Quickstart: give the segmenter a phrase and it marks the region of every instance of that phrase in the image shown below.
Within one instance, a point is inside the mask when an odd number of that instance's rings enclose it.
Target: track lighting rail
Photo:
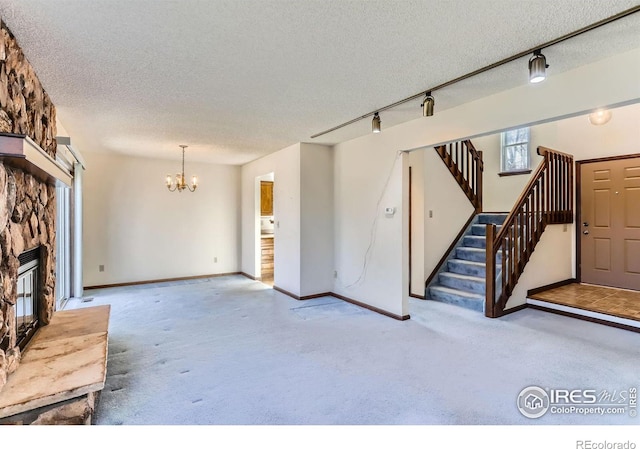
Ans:
[[[376,109],[346,122],[321,132],[314,134],[310,138],[316,138],[347,126],[386,110],[388,110],[405,103],[422,97],[427,93],[442,89],[449,86],[503,65],[533,53],[557,44],[618,20],[636,13],[640,11],[640,5],[638,5],[611,16],[559,37],[491,64],[451,80],[430,88],[423,90],[416,94],[382,107]]]

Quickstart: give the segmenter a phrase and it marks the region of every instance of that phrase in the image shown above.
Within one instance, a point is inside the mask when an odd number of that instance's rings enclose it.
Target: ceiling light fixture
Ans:
[[[530,83],[538,83],[546,79],[546,68],[550,67],[546,62],[546,57],[542,54],[540,49],[537,49],[529,60],[528,67],[529,65],[529,79]]]
[[[186,184],[184,170],[185,147],[186,149],[188,145],[179,145],[182,149],[182,168],[181,172],[176,174],[175,179],[169,174],[166,177],[166,185],[170,192],[176,191],[181,192],[186,189],[192,192],[196,190],[198,182],[197,176],[192,176],[191,181],[191,185]]]
[[[603,125],[609,122],[612,116],[612,112],[607,109],[600,109],[590,114],[589,114],[588,118],[589,122],[593,125]]]
[[[419,98],[423,96],[425,91],[436,91],[498,67],[529,55],[534,52],[557,44],[628,16],[640,12],[640,4],[614,15],[591,24],[567,34],[541,44],[534,48],[529,49],[516,54],[443,83],[424,90],[417,94],[405,98],[388,105],[376,109],[375,113],[377,113],[394,108],[405,103]],[[341,124],[311,136],[312,139],[332,132],[374,115],[374,110]]]
[[[423,117],[428,117],[433,116],[434,112],[434,109],[435,101],[432,95],[431,96],[431,91],[430,91],[425,94],[425,97],[421,106],[423,109]]]
[[[376,111],[372,120],[372,132],[375,133],[380,133],[381,129],[381,120],[378,113]]]

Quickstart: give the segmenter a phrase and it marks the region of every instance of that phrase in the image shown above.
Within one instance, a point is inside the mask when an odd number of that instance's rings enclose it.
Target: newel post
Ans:
[[[486,289],[485,312],[485,317],[496,318],[495,307],[495,291],[496,275],[495,270],[496,264],[494,246],[494,241],[496,232],[496,228],[495,224],[487,224],[486,229]]]

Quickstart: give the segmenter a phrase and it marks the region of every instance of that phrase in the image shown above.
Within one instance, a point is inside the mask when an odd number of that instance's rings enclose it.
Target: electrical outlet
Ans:
[[[214,263],[217,263],[218,262],[218,258],[216,257],[214,257]]]
[[[335,277],[333,278],[337,278],[338,277],[338,273],[337,270],[335,270],[333,276]]]
[[[103,265],[99,265],[98,270],[99,268],[99,272],[104,272],[105,270],[105,266]]]
[[[433,210],[429,210],[429,215],[428,213],[429,218],[433,218]]]

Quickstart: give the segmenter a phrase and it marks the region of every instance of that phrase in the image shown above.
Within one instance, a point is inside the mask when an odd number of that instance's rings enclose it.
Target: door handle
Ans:
[[[589,231],[588,230],[584,230],[583,233],[584,235],[588,235],[589,233]]]

